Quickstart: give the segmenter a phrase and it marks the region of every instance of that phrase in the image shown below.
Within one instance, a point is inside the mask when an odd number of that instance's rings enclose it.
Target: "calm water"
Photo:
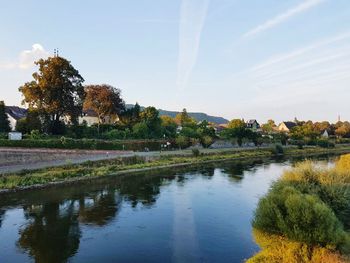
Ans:
[[[259,198],[266,193],[272,181],[278,178],[285,168],[289,168],[293,161],[257,161],[248,163],[229,163],[181,171],[166,172],[155,174],[127,176],[120,178],[113,178],[71,186],[1,197],[0,202],[0,263],[29,262],[151,262],[241,262],[253,255],[259,249],[252,238],[250,221]]]

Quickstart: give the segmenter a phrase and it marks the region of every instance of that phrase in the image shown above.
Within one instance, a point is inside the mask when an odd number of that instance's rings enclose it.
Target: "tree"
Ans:
[[[147,125],[149,132],[149,136],[152,138],[159,138],[161,135],[161,120],[159,116],[159,111],[154,107],[148,107],[144,109],[140,114],[141,121],[145,123]]]
[[[95,111],[98,117],[99,124],[104,124],[109,123],[117,118],[119,114],[123,111],[125,107],[125,103],[121,97],[121,91],[115,87],[105,84],[100,85],[91,85],[85,86],[86,97],[83,106],[85,111],[86,110],[90,109]]]
[[[230,129],[239,128],[245,128],[246,126],[244,121],[240,119],[234,119],[229,122],[227,127]]]
[[[23,133],[28,133],[28,135],[31,131],[36,130],[41,131],[42,129],[42,124],[39,115],[36,111],[28,111],[27,116],[17,121],[16,126],[16,130]]]
[[[346,121],[342,123],[342,125],[335,130],[335,134],[338,136],[345,137],[350,137],[350,123]]]
[[[170,138],[174,138],[176,135],[177,125],[174,119],[169,116],[165,115],[160,117],[161,119],[162,133],[166,135],[166,137]]]
[[[276,127],[275,121],[271,119],[270,119],[266,122],[268,123],[266,123],[261,126],[262,130],[266,133],[270,133],[273,132]]]
[[[122,125],[123,125],[130,128],[134,126],[136,124],[140,122],[140,118],[141,108],[139,104],[137,102],[134,106],[126,109],[126,107],[120,114],[119,119]]]
[[[146,123],[144,122],[140,122],[135,124],[132,129],[134,137],[140,139],[146,139],[150,137],[150,131]]]
[[[5,133],[11,131],[10,122],[9,123],[8,117],[5,110],[5,103],[2,101],[0,101],[0,133]]]
[[[175,120],[177,123],[177,124],[182,126],[183,127],[194,127],[196,124],[197,123],[195,119],[189,116],[186,109],[182,109],[184,110],[180,113],[176,115]]]
[[[23,104],[28,104],[29,110],[36,110],[40,115],[45,116],[45,120],[48,122],[48,132],[57,133],[58,129],[62,123],[62,118],[67,117],[74,123],[76,123],[79,115],[81,114],[85,95],[84,88],[82,84],[84,80],[77,70],[71,65],[70,61],[58,56],[57,56],[46,59],[41,59],[34,63],[40,67],[38,72],[33,73],[33,81],[26,83],[18,89],[24,95]]]

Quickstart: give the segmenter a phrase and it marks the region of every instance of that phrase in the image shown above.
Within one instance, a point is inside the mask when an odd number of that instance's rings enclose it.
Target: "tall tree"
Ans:
[[[30,110],[35,110],[45,117],[50,122],[51,132],[56,134],[56,126],[59,125],[64,117],[69,117],[72,122],[76,123],[79,115],[81,114],[85,95],[84,88],[82,84],[84,80],[77,70],[73,67],[69,61],[62,57],[57,56],[46,59],[41,59],[34,63],[39,66],[39,71],[32,74],[34,80],[26,83],[18,89],[22,92],[24,97],[23,104],[28,104]]]
[[[177,123],[177,124],[182,126],[183,127],[195,127],[197,123],[195,119],[189,116],[186,109],[184,108],[181,113],[177,114],[175,118],[175,120]]]
[[[3,133],[11,131],[10,123],[7,115],[5,109],[5,105],[4,101],[0,101],[0,133]]]
[[[95,111],[98,116],[99,123],[105,123],[113,121],[111,120],[116,120],[119,115],[125,108],[125,104],[121,96],[121,91],[110,85],[105,84],[101,85],[89,85],[85,87],[86,96],[84,104],[84,109],[91,109]]]
[[[145,123],[147,126],[149,130],[149,136],[152,138],[156,138],[161,136],[161,120],[159,116],[159,111],[154,107],[148,107],[144,109],[140,114],[141,121]]]

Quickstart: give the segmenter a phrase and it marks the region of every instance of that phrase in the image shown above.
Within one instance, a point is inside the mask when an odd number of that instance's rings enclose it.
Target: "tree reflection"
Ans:
[[[5,214],[5,210],[1,209],[0,210],[0,227],[1,229],[3,219]]]
[[[239,163],[234,163],[228,164],[224,166],[223,171],[225,173],[235,182],[240,182],[244,177],[244,172],[246,168],[241,162],[237,162]]]
[[[126,200],[131,202],[132,207],[136,207],[140,203],[146,206],[152,206],[156,202],[157,198],[160,193],[160,187],[166,179],[164,177],[156,176],[140,176],[138,179],[132,177],[124,179],[119,189],[120,193]]]
[[[81,233],[77,219],[77,217],[74,213],[74,201],[68,201],[63,204],[63,208],[60,208],[60,204],[55,202],[42,205],[33,205],[24,207],[25,217],[32,220],[30,224],[24,229],[20,231],[20,238],[18,241],[17,245],[29,253],[34,258],[37,263],[41,263],[52,262],[50,263],[66,262],[68,258],[75,254],[78,250],[80,237]]]
[[[79,199],[79,221],[83,223],[89,224],[93,224],[99,226],[103,226],[109,223],[116,215],[121,203],[121,199],[114,189],[110,189],[108,190],[104,190],[93,194],[87,198],[83,197]]]

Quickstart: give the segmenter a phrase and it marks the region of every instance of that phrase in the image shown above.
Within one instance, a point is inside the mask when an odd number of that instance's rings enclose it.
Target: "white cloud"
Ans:
[[[26,69],[30,68],[34,66],[34,62],[42,58],[46,58],[51,54],[45,50],[41,44],[33,44],[31,50],[25,50],[21,51],[17,59],[12,62],[0,62],[0,69],[15,69],[17,68],[22,69]]]
[[[20,53],[18,67],[22,69],[26,69],[31,67],[34,66],[34,62],[40,59],[41,58],[47,58],[49,55],[49,53],[44,49],[42,45],[38,44],[33,44],[31,50],[25,50]]]
[[[286,21],[294,16],[306,11],[311,8],[315,7],[325,1],[326,0],[305,0],[305,1],[298,5],[270,19],[254,28],[243,35],[243,38],[251,37],[260,33],[276,26]]]
[[[179,49],[178,62],[177,85],[178,89],[181,90],[185,89],[187,85],[192,71],[196,63],[200,43],[201,35],[202,30],[207,13],[208,8],[209,4],[209,0],[182,0],[181,7],[179,30]]]

